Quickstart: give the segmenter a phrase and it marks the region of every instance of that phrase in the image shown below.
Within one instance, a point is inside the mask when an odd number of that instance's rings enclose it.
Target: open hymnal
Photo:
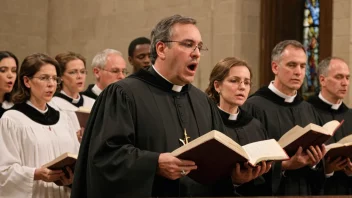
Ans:
[[[215,130],[214,130],[192,141],[173,151],[171,154],[181,159],[194,161],[197,166],[197,170],[191,171],[188,176],[200,183],[211,183],[225,177],[230,177],[231,172],[234,168],[236,163],[243,163],[247,162],[253,166],[263,161],[280,161],[289,159],[289,157],[281,147],[276,140],[273,139],[256,142],[241,146],[233,140],[224,134]]]
[[[343,121],[341,123],[335,120],[332,121],[328,122],[322,126],[319,126],[313,123],[309,124],[303,128],[297,125],[283,135],[278,141],[282,148],[284,148],[286,152],[289,156],[293,156],[301,145],[302,149],[306,149],[310,146],[320,145],[325,143],[330,137],[332,137],[335,132],[341,125]]]
[[[337,142],[335,143],[330,144],[326,146],[326,150],[327,152],[325,156],[326,158],[329,157],[333,160],[339,157],[347,157],[351,158],[352,156],[352,135],[348,135]]]

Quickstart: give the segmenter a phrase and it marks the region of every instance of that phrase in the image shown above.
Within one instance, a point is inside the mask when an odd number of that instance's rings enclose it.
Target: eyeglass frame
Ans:
[[[230,80],[232,81],[234,80],[237,81],[232,83],[236,84],[238,86],[239,86],[243,83],[244,86],[247,87],[251,88],[253,84],[254,83],[250,80],[245,80],[247,79],[242,80],[241,78],[237,77],[232,79]],[[245,82],[248,81],[249,81],[249,84],[246,85]]]
[[[116,69],[116,72],[111,70],[109,70],[102,68],[98,68],[104,71],[106,71],[112,73],[116,75],[120,73],[121,73],[125,76],[127,76],[129,73],[130,72],[126,69],[122,69],[122,72],[120,69]]]
[[[194,44],[196,43],[192,40],[177,41],[173,40],[163,40],[160,42],[166,43],[175,42],[180,44],[180,45],[185,47],[188,48],[192,49],[193,48],[193,44]],[[199,42],[196,46],[195,44],[195,48],[190,52],[193,53],[198,47],[199,52],[206,51],[210,50],[202,43],[200,47],[199,46]],[[186,42],[192,42],[192,46],[188,46],[188,43]],[[204,47],[206,48],[203,48]]]
[[[40,76],[36,77],[34,76],[30,77],[27,78],[31,79],[36,78],[40,80],[42,82],[50,83],[49,82],[51,81],[49,81],[51,78],[52,82],[53,82],[57,84],[61,84],[62,83],[62,79],[61,78],[56,76],[56,77],[44,75],[42,76]],[[54,79],[55,78],[57,79]]]

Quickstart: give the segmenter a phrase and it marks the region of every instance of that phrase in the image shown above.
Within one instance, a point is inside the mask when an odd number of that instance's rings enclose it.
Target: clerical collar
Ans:
[[[233,114],[230,113],[220,108],[220,106],[218,106],[219,109],[224,112],[228,114],[229,115],[228,120],[232,120],[236,121],[240,111],[238,107],[237,113]]]
[[[239,107],[238,108],[238,112],[237,114],[230,114],[219,108],[218,109],[223,122],[226,126],[236,128],[245,126],[250,122],[252,121],[253,117],[245,111]],[[234,116],[231,115],[237,115],[236,116],[236,120],[233,120]]]
[[[350,110],[349,109],[342,101],[338,109],[333,109],[331,104],[329,104],[323,101],[318,95],[316,95],[312,96],[307,99],[307,103],[308,102],[316,108],[325,111],[338,114],[341,114],[346,112]]]
[[[73,98],[67,94],[62,90],[59,92],[70,98],[71,99],[71,103],[77,104],[80,100],[81,98],[80,94],[78,94],[78,98],[74,99],[76,98]]]
[[[94,94],[98,96],[101,94],[102,90],[95,84],[92,88],[93,89],[91,89]]]
[[[182,94],[187,92],[193,87],[191,84],[187,84],[181,87],[183,88],[178,92],[174,90],[174,86],[171,82],[164,78],[151,66],[150,66],[145,69],[141,69],[137,71],[137,72],[133,74],[128,76],[127,78],[135,78],[145,82],[146,83],[153,86],[170,93],[174,95],[177,95]]]
[[[294,96],[290,96],[283,93],[274,86],[274,81],[271,81],[268,87],[269,89],[277,95],[280,96],[280,97],[285,99],[284,101],[288,103],[292,103],[297,95],[297,90],[296,93]]]
[[[180,92],[182,90],[183,86],[175,85],[171,82],[158,72],[156,68],[155,68],[153,64],[152,67],[155,71],[157,74],[170,83],[173,84],[172,90],[176,92]]]
[[[27,102],[24,103],[16,104],[11,108],[13,109],[23,113],[24,114],[28,116],[28,118],[29,118],[35,122],[44,125],[53,125],[57,123],[59,121],[60,117],[60,113],[49,105],[47,104],[46,112],[40,111],[32,104]]]
[[[42,110],[36,107],[32,102],[28,100],[26,103],[30,106],[37,110],[39,112],[43,114],[45,114],[48,110],[47,104],[45,110]]]
[[[330,102],[322,96],[321,91],[318,96],[322,101],[330,105],[331,105],[331,109],[338,110],[342,103],[342,100],[339,100],[341,101],[337,104],[334,104]]]

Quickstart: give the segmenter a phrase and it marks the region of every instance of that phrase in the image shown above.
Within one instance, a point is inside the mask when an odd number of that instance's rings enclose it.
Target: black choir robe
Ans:
[[[344,137],[352,134],[352,110],[350,109],[343,103],[341,105],[338,109],[332,109],[330,105],[321,100],[316,94],[315,96],[308,98],[308,102],[311,103],[319,114],[319,115],[322,120],[323,124],[332,120],[345,121],[341,126],[335,133],[333,137],[331,138],[327,144],[334,143],[338,141]],[[352,177],[348,177],[343,171],[336,171],[333,176],[329,177],[326,181],[324,188],[324,194],[329,195],[352,195]]]
[[[254,142],[265,140],[267,139],[267,133],[261,122],[249,114],[241,108],[239,108],[239,112],[238,116],[236,120],[229,120],[230,114],[219,109],[220,114],[227,130],[231,138],[242,146]],[[237,187],[235,191],[237,195],[248,196],[262,196],[267,194],[267,188],[271,186],[266,184],[265,181],[266,174],[263,175],[247,183],[241,185]]]
[[[310,123],[321,125],[321,121],[319,118],[317,113],[312,106],[299,95],[297,95],[292,103],[285,102],[284,99],[274,93],[267,86],[261,88],[250,97],[243,106],[243,108],[262,123],[268,133],[268,137],[269,139],[273,138],[279,140],[281,136],[296,125],[303,127]],[[275,163],[272,168],[271,181],[271,189],[273,195],[308,195],[321,194],[325,177],[322,167],[314,170],[307,166],[296,170],[286,170],[283,176],[281,173],[281,163]]]
[[[230,176],[210,186],[200,185],[186,176],[176,180],[170,180],[157,175],[159,153],[171,152],[182,145],[179,139],[183,139],[184,126],[192,140],[212,130],[225,131],[222,121],[215,104],[201,91],[190,84],[183,87],[180,93],[172,91],[172,85],[160,76],[151,67],[147,70],[141,70],[125,79],[112,84],[105,89],[97,100],[90,117],[83,138],[75,170],[75,175],[72,190],[72,198],[85,197],[110,197],[133,196],[137,197],[158,196],[167,196],[171,197],[184,196],[233,196],[233,187]]]
[[[98,96],[99,95],[97,95],[92,91],[92,87],[93,88],[95,84],[90,84],[87,88],[86,90],[81,93],[82,94],[89,97],[94,99],[96,100]]]

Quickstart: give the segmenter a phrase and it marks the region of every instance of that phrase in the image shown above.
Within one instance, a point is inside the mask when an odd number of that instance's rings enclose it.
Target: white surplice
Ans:
[[[61,111],[66,112],[66,113],[70,119],[70,125],[71,123],[76,132],[77,131],[81,128],[76,114],[75,111],[79,110],[78,109],[78,107],[77,107],[68,101],[60,97],[56,96],[55,95],[49,103],[51,106],[57,110]],[[95,100],[91,98],[84,95],[82,95],[83,99],[83,103],[82,107],[89,109],[93,109],[92,108],[94,104]]]
[[[19,198],[62,198],[69,197],[71,191],[68,187],[58,186],[52,182],[49,183],[39,180],[34,181],[34,175],[35,169],[54,159],[65,152],[70,152],[78,155],[79,147],[79,143],[75,132],[69,124],[67,114],[60,112],[60,119],[56,124],[50,125],[44,125],[33,121],[28,116],[17,110],[8,110],[0,120],[0,197]]]

